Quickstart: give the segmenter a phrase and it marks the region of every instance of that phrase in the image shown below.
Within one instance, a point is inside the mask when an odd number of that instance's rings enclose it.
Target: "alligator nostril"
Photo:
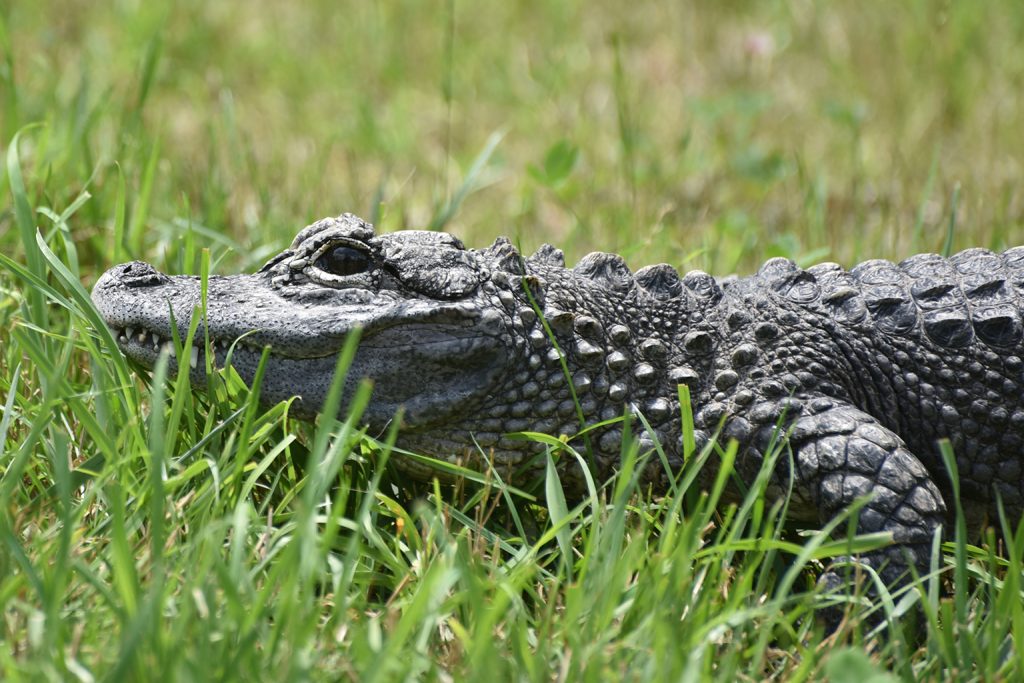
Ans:
[[[148,263],[138,261],[134,261],[116,266],[114,269],[120,271],[121,276],[135,276],[146,275],[156,273],[155,269]]]
[[[108,274],[114,282],[109,284],[118,283],[130,287],[142,287],[162,284],[168,279],[148,263],[137,261],[116,265],[109,270]]]

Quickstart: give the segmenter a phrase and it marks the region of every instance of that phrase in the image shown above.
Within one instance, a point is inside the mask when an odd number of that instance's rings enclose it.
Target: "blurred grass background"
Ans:
[[[296,229],[321,216],[350,210],[375,219],[383,229],[428,226],[440,214],[494,134],[502,137],[448,227],[475,246],[507,233],[529,248],[550,240],[576,257],[592,249],[626,252],[633,266],[663,260],[682,266],[746,273],[767,256],[828,257],[847,263],[869,255],[893,257],[942,248],[956,185],[961,185],[954,246],[1000,246],[1020,238],[1024,136],[1024,12],[1016,2],[707,2],[500,2],[278,3],[268,2],[84,3],[54,0],[4,5],[0,127],[6,142],[26,123],[46,124],[25,137],[22,161],[36,171],[29,191],[61,205],[85,188],[93,195],[72,225],[97,273],[106,263],[119,166],[127,184],[130,255],[178,266],[170,251],[187,222],[223,234],[235,248],[226,267],[248,267],[288,242]]]
[[[111,263],[141,257],[170,272],[198,272],[205,247],[220,274],[258,267],[315,218],[351,210],[389,229],[443,226],[476,247],[507,234],[528,249],[552,241],[573,260],[593,249],[622,252],[634,267],[660,261],[719,273],[750,272],[768,256],[844,262],[971,246],[998,248],[1023,242],[1024,5],[1018,2],[867,1],[582,2],[357,2],[0,0],[0,435],[0,678],[64,680],[215,679],[500,680],[872,680],[965,678],[1017,680],[1024,637],[1020,541],[999,555],[960,544],[934,560],[956,567],[955,582],[927,584],[922,625],[884,603],[893,627],[906,622],[911,638],[872,639],[857,618],[830,636],[814,624],[816,562],[843,552],[820,534],[789,543],[777,508],[765,511],[754,497],[719,516],[706,498],[683,516],[673,500],[645,500],[635,483],[615,485],[613,497],[568,510],[470,490],[467,500],[435,490],[380,487],[380,449],[325,420],[319,429],[285,420],[283,405],[263,412],[242,385],[193,394],[184,383],[140,382],[96,331],[84,292]]]

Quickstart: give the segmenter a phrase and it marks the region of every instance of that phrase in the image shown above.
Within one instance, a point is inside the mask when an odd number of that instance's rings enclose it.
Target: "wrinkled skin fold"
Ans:
[[[210,278],[206,307],[210,348],[191,349],[192,382],[203,383],[206,352],[221,364],[228,345],[237,342],[232,365],[250,382],[264,345],[272,347],[261,396],[269,404],[297,395],[296,412],[313,418],[324,401],[338,353],[351,330],[361,327],[361,342],[345,387],[349,395],[362,378],[373,380],[373,396],[365,420],[383,430],[401,406],[405,412],[399,445],[442,458],[497,468],[515,484],[538,474],[538,445],[506,436],[524,429],[571,436],[587,424],[642,412],[652,429],[639,438],[644,451],[657,439],[675,470],[683,465],[678,384],[690,386],[698,448],[716,435],[739,443],[738,475],[752,482],[781,424],[793,457],[780,457],[768,495],[779,498],[792,486],[791,515],[811,523],[824,523],[866,494],[872,497],[859,515],[858,532],[891,532],[896,545],[861,558],[893,582],[911,565],[924,572],[930,540],[946,523],[950,484],[935,442],[949,438],[956,454],[964,503],[974,529],[994,518],[995,501],[1000,498],[1015,523],[1022,514],[1024,422],[1022,293],[1024,289],[1024,247],[998,254],[975,248],[946,259],[926,253],[901,262],[867,261],[848,271],[833,263],[802,269],[786,259],[771,259],[754,276],[722,283],[697,270],[681,275],[668,265],[649,266],[633,274],[619,255],[593,253],[568,270],[559,251],[546,245],[526,259],[503,237],[484,250],[469,250],[449,234],[409,230],[381,235],[351,213],[319,221],[301,231],[291,246],[254,274]],[[126,356],[151,367],[174,324],[183,339],[200,298],[198,278],[166,275],[137,261],[109,269],[94,286],[93,298]],[[620,458],[621,427],[612,425],[591,440],[596,475],[612,476]],[[667,490],[670,475],[655,457],[644,476],[656,489]],[[566,459],[563,479],[570,488],[581,486],[581,476]],[[406,462],[410,476],[431,475]]]

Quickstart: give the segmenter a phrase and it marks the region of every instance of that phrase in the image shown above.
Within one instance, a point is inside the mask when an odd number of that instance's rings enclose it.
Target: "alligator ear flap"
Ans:
[[[634,285],[634,278],[628,266],[622,257],[616,254],[594,252],[583,257],[573,269],[574,273],[595,281],[613,290],[622,292],[627,291]]]
[[[560,250],[549,244],[543,244],[535,253],[528,258],[528,264],[558,267],[563,269],[565,265],[564,253]]]
[[[476,290],[482,279],[480,273],[468,264],[456,262],[448,262],[426,267],[415,268],[408,267],[398,272],[398,279],[405,285],[421,293],[435,298],[451,300],[464,297]]]
[[[526,274],[523,256],[507,237],[498,237],[493,244],[482,251],[483,255],[494,262],[495,270],[511,274],[520,275]]]

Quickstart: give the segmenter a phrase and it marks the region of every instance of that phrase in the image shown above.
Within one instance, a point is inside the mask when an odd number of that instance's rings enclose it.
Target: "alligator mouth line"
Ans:
[[[172,338],[164,336],[156,332],[142,328],[127,327],[123,328],[111,327],[112,335],[121,348],[130,356],[137,359],[141,356],[157,356],[165,349],[172,358],[176,358],[176,348]],[[210,338],[214,364],[226,360],[233,344],[235,348],[232,353],[238,354],[240,350],[256,354],[262,351],[254,346],[246,344],[239,340],[231,342],[222,339]],[[199,344],[193,343],[189,351],[189,364],[192,369],[197,369],[204,354],[202,340],[198,340]]]
[[[362,328],[360,346],[367,349],[384,348],[393,353],[431,350],[431,356],[446,353],[471,353],[487,345],[487,336],[478,334],[473,327],[449,330],[457,334],[438,334],[428,320],[411,320],[407,318],[381,321],[369,328]],[[215,367],[226,366],[229,358],[255,363],[262,354],[264,346],[247,340],[251,332],[231,338],[210,335],[208,347],[204,342],[204,330],[198,329],[187,356],[190,367],[194,370],[199,368],[207,352],[211,352],[211,361]],[[177,359],[176,347],[171,333],[155,331],[139,325],[120,326],[107,322],[108,327],[122,351],[131,358],[144,364],[152,366],[161,352],[166,350],[172,359]],[[336,356],[343,344],[334,349],[322,348],[320,353],[291,354],[270,343],[272,356],[286,361],[316,361]],[[379,335],[386,335],[391,330],[399,327],[420,329],[414,339],[380,339]],[[178,337],[184,343],[184,334]]]

